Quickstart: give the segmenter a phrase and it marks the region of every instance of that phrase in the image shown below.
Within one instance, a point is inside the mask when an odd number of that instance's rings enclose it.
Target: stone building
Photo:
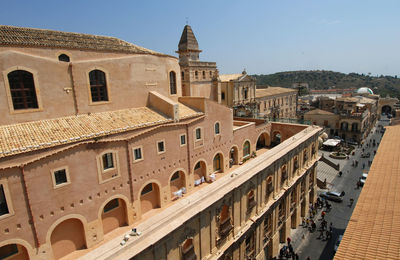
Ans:
[[[0,26],[0,109],[2,116],[0,120],[0,259],[193,259],[193,257],[215,259],[223,257],[227,259],[270,258],[278,254],[279,245],[307,212],[309,203],[316,199],[316,170],[319,127],[276,123],[267,123],[263,120],[234,120],[231,109],[207,98],[182,95],[180,66],[177,58],[146,49],[112,37],[7,26]],[[123,240],[133,227],[141,232],[140,236],[128,236]]]
[[[325,128],[327,134],[332,137],[333,136],[338,136],[339,134],[339,120],[340,116],[337,114],[327,111],[319,109],[314,109],[304,114],[304,119],[311,122],[314,126],[315,125],[321,126]]]
[[[245,70],[240,74],[225,74],[219,75],[217,84],[220,95],[220,103],[226,106],[233,108],[235,116],[252,116],[257,114],[256,99],[255,101],[256,93],[256,80],[247,74]]]
[[[297,89],[292,89],[279,87],[263,86],[257,86],[256,95],[256,101],[258,105],[258,112],[260,116],[265,116],[271,118],[296,118],[297,96]]]
[[[218,75],[217,67],[215,62],[207,62],[199,60],[200,49],[196,38],[190,26],[186,25],[184,28],[178,45],[179,63],[181,69],[182,91],[183,96],[199,96],[208,98],[215,101],[218,101],[218,91],[215,80]]]

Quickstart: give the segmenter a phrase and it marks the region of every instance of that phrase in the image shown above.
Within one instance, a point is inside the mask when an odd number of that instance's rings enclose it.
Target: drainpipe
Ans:
[[[78,107],[76,94],[74,80],[72,69],[72,64],[70,61],[68,68],[68,72],[70,76],[70,78],[72,89],[73,99],[74,103],[75,115],[78,115],[79,111]]]
[[[35,223],[32,211],[32,209],[28,192],[26,182],[24,170],[24,168],[22,164],[19,168],[20,168],[22,177],[22,182],[25,195],[26,195],[28,208],[28,214],[30,221],[29,221],[32,226],[36,248],[39,249],[40,245],[40,242],[38,238],[37,230],[35,226]]]
[[[131,163],[132,165],[131,159],[129,146],[129,142],[130,141],[126,140],[127,157],[128,169],[129,183],[131,202],[132,203],[134,202],[133,187],[132,170]]]
[[[190,156],[190,152],[189,143],[190,145],[189,138],[189,124],[186,124],[186,139],[187,145],[186,143],[187,149],[187,155],[188,171],[188,177],[191,172],[191,165]],[[187,178],[185,179],[189,179],[190,178]],[[180,140],[179,141],[180,143]],[[207,169],[206,170],[207,172]],[[188,180],[187,181],[188,183]]]

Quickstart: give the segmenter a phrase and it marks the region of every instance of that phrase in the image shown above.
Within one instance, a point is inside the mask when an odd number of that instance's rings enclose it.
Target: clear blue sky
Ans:
[[[0,11],[0,24],[112,36],[167,54],[174,55],[187,16],[203,52],[200,57],[204,61],[216,61],[221,73],[239,73],[245,68],[249,74],[265,74],[293,70],[314,70],[321,69],[343,72],[372,73],[372,75],[400,75],[400,0],[270,0],[232,1],[218,0],[211,1],[169,0],[152,1],[148,0],[100,0],[96,1],[82,0],[46,0],[2,1]]]

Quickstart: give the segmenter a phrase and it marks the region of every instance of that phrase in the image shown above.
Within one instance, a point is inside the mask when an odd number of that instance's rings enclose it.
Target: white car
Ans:
[[[364,186],[366,180],[368,175],[368,173],[363,173],[361,177],[360,176],[360,180],[361,186]]]

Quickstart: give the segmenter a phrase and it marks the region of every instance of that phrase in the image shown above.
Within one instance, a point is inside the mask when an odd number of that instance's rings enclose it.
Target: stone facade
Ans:
[[[293,89],[277,87],[265,86],[258,86],[256,92],[256,101],[258,105],[258,112],[259,116],[263,117],[276,118],[296,118],[297,98],[297,90]]]
[[[112,38],[15,27],[0,28],[8,42],[0,42],[0,89],[3,99],[0,106],[3,116],[0,122],[0,255],[9,259],[128,259],[134,257],[141,259],[181,259],[194,253],[200,258],[218,258],[223,255],[244,259],[245,254],[262,258],[266,251],[269,257],[277,254],[279,237],[283,240],[291,228],[297,225],[316,195],[315,167],[317,160],[317,138],[321,128],[275,123],[267,123],[263,120],[235,120],[231,109],[207,98],[182,95],[180,66],[176,58],[161,54]],[[123,237],[134,226],[143,233],[131,239],[123,246],[119,245]],[[266,216],[271,216],[266,233],[263,224]],[[60,47],[59,39],[66,39]],[[87,49],[79,49],[78,42]]]
[[[220,75],[218,79],[218,85],[219,97],[218,101],[222,104],[229,107],[233,108],[235,116],[252,116],[256,114],[256,80],[247,74],[245,70],[240,74],[228,74]]]
[[[183,31],[178,45],[179,63],[181,69],[182,91],[183,96],[195,96],[204,97],[216,101],[218,100],[218,92],[217,87],[215,84],[215,80],[218,76],[218,71],[215,62],[207,62],[198,60],[200,51],[197,40],[190,26],[186,25]]]

